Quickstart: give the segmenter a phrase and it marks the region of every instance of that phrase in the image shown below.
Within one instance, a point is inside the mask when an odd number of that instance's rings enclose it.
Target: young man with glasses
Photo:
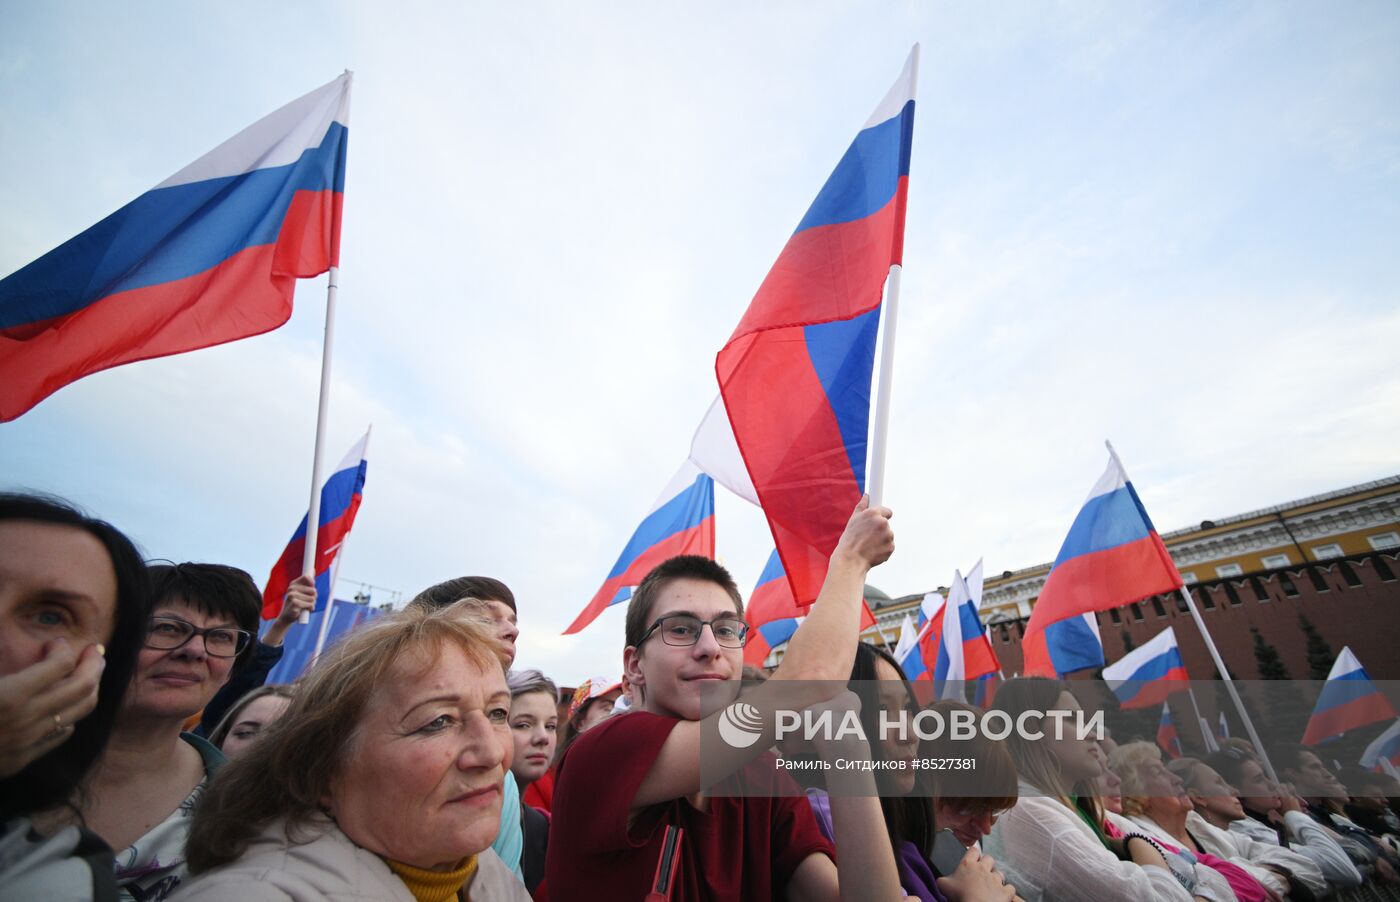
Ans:
[[[760,723],[763,738],[740,750],[720,742],[716,725],[738,693],[747,633],[741,597],[727,570],[709,559],[687,555],[664,562],[643,579],[628,605],[624,670],[638,702],[628,715],[606,720],[578,739],[558,764],[546,873],[551,892],[582,900],[655,899],[654,891],[671,900],[794,898],[832,900],[903,898],[872,774],[830,771],[827,778],[845,783],[842,794],[833,790],[832,817],[841,854],[840,871],[801,791],[764,751],[772,745],[777,708],[851,704],[845,684],[855,656],[864,583],[868,570],[888,558],[894,548],[888,510],[861,500],[833,553],[823,589],[772,678],[746,693],[744,700]],[[740,797],[702,792],[702,751],[706,773],[731,773],[766,792]]]
[[[150,565],[152,607],[146,641],[108,744],[81,796],[72,801],[85,826],[117,850],[115,868],[123,899],[160,900],[172,895],[186,874],[184,851],[190,815],[208,779],[223,760],[222,754],[202,738],[182,731],[186,719],[203,709],[213,695],[250,656],[262,606],[261,594],[247,572],[221,564]],[[51,813],[54,827],[73,817],[72,809]]]

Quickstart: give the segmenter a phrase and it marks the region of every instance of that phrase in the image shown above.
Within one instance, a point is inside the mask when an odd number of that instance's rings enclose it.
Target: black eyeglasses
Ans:
[[[743,648],[746,642],[749,627],[744,620],[734,616],[721,616],[707,622],[689,614],[676,614],[658,618],[644,634],[637,644],[641,645],[654,633],[658,631],[664,644],[681,647],[692,646],[698,643],[704,627],[709,626],[717,643],[723,648]]]
[[[246,647],[253,634],[248,631],[226,627],[217,627],[201,629],[186,621],[175,617],[162,616],[151,618],[145,643],[146,648],[172,650],[182,647],[197,636],[202,636],[207,654],[217,657],[235,657]]]

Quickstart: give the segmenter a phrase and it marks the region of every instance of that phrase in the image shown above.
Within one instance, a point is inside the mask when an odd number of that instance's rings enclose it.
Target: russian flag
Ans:
[[[1387,762],[1393,767],[1400,767],[1400,720],[1397,721],[1367,746],[1362,755],[1359,763],[1364,767],[1382,772],[1385,768],[1381,761]]]
[[[311,662],[320,632],[322,618],[326,616],[325,610],[319,610],[312,614],[307,624],[293,623],[287,633],[283,643],[284,651],[282,657],[269,673],[265,683],[272,684],[290,683],[298,679]],[[328,648],[338,638],[380,615],[381,611],[374,607],[341,599],[333,601],[324,647]]]
[[[87,375],[122,364],[189,351],[267,332],[285,323],[291,314],[295,280],[317,275],[338,264],[347,146],[350,72],[272,113],[95,225],[0,282],[0,422],[15,419],[58,389]]]
[[[921,601],[915,626],[916,636],[899,661],[909,681],[931,681],[933,668],[936,663],[942,628],[942,613],[945,603],[944,597],[936,591],[927,593]]]
[[[678,555],[697,555],[713,558],[715,553],[714,481],[687,460],[675,474],[630,539],[602,585],[584,609],[565,631],[565,635],[577,633],[593,621],[607,607],[630,599],[634,587],[657,565]]]
[[[1350,648],[1345,646],[1338,656],[1323,687],[1302,739],[1303,745],[1314,745],[1340,736],[1347,731],[1378,722],[1396,718],[1397,714],[1389,701],[1375,686]]]
[[[828,559],[864,489],[872,373],[883,286],[891,266],[901,261],[914,110],[917,45],[897,81],[851,144],[782,251],[715,363],[718,383],[734,437],[799,604],[810,604],[817,597],[826,574]]]
[[[1164,702],[1171,693],[1189,689],[1188,678],[1172,626],[1167,628],[1146,643],[1103,670],[1103,679],[1118,698],[1122,708],[1129,709],[1149,707]]]
[[[995,672],[986,674],[976,680],[973,704],[984,710],[989,710],[994,703],[995,695],[1001,681],[1000,674]]]
[[[1156,736],[1156,742],[1170,760],[1182,757],[1182,748],[1177,730],[1167,704],[1163,703],[1162,712]]]
[[[342,545],[352,528],[355,517],[362,501],[362,494],[367,474],[367,447],[369,431],[352,447],[325,482],[321,492],[315,573],[317,596],[315,610],[326,608],[331,592],[331,571]],[[308,515],[304,515],[292,537],[270,574],[264,592],[263,619],[273,619],[281,613],[284,596],[291,581],[301,575],[304,560]]]
[[[1094,619],[1079,616],[1122,606],[1149,596],[1174,591],[1182,586],[1180,575],[1111,447],[1109,463],[1072,525],[1032,611],[1023,642],[1026,675],[1057,675],[1103,664],[1102,646]],[[1070,624],[1052,633],[1054,625]]]
[[[797,604],[776,550],[774,550],[767,561],[746,607],[746,619],[752,632],[745,648],[744,659],[746,663],[759,668],[771,651],[791,639],[811,607]],[[867,604],[863,600],[860,624],[861,632],[876,625],[876,621]]]
[[[936,694],[941,697],[961,695],[962,681],[975,679],[999,669],[999,664],[985,634],[968,580],[956,570],[948,601],[944,607],[942,624],[933,676]],[[980,559],[970,574],[979,598],[983,582],[982,565]]]

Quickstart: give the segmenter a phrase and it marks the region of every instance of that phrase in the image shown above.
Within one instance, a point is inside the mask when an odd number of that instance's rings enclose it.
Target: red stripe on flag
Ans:
[[[1153,595],[1174,591],[1178,584],[1176,573],[1163,567],[1163,558],[1169,559],[1159,536],[1154,532],[1145,538],[1102,551],[1093,552],[1068,559],[1055,567],[1050,574],[1035,605],[1025,638],[1040,634],[1050,624],[1083,614],[1122,606]]]

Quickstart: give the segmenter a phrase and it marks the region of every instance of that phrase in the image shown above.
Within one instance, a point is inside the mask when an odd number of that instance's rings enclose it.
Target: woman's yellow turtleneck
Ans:
[[[474,876],[477,866],[477,857],[473,855],[466,859],[454,870],[443,872],[421,869],[385,858],[386,866],[403,881],[417,902],[447,902],[456,898],[462,887]]]

